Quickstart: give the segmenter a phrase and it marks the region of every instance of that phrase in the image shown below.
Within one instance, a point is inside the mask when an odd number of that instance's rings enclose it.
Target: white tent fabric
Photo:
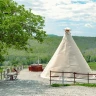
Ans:
[[[47,65],[44,70],[41,74],[41,77],[44,78],[49,78],[50,76],[50,71],[54,71],[63,72],[61,71],[66,72],[71,72],[86,73],[91,73],[91,70],[83,56],[79,49],[74,41],[72,37],[69,29],[67,30],[65,30],[65,35],[62,40],[56,51]],[[66,74],[66,76],[74,76],[71,74]],[[57,73],[52,73],[52,76],[57,75]]]

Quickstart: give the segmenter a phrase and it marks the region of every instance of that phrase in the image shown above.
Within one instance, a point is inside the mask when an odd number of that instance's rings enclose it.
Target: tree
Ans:
[[[28,40],[31,39],[35,39],[39,41],[40,42],[42,42],[44,38],[42,37],[46,36],[46,32],[43,30],[44,24],[44,17],[41,17],[43,16],[33,14],[31,9],[26,10],[24,7],[24,5],[19,5],[15,2],[12,0],[0,0],[0,62],[4,61],[4,59],[3,54],[6,53],[6,49],[9,47],[12,47],[18,49],[23,49],[27,50],[28,49],[30,45],[28,47]]]

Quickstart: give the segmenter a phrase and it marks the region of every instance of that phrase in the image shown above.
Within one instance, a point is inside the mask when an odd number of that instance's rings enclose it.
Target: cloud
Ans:
[[[93,2],[84,4],[78,3],[73,3],[69,2],[70,0],[68,1],[66,0],[66,2],[63,0],[58,1],[58,0],[56,1],[58,2],[54,1],[54,2],[51,0],[48,1],[46,0],[48,2],[42,2],[42,7],[46,10],[42,12],[41,11],[41,15],[43,15],[49,18],[54,19],[58,19],[56,20],[62,19],[60,20],[65,19],[67,19],[75,21],[82,21],[80,20],[87,21],[96,21],[96,17],[95,19],[96,16],[96,12],[95,14],[96,10],[96,3]]]
[[[83,31],[76,30],[78,31],[72,31],[71,34],[75,36],[79,36],[81,34],[82,37]]]
[[[88,35],[90,36],[90,29],[93,33],[93,29],[94,31],[96,27],[96,1],[94,0],[13,0],[15,1],[19,4],[21,4],[25,5],[26,10],[27,9],[31,8],[33,13],[36,14],[40,15],[45,17],[45,26],[46,24],[45,28],[47,32],[47,33],[59,35],[63,35],[63,30],[61,29],[64,29],[66,27],[70,27],[72,30],[72,35],[79,35],[77,36],[81,35],[83,36]],[[87,33],[85,32],[89,32],[89,33],[89,34]],[[95,32],[94,34],[96,34]]]
[[[49,0],[27,0],[29,1],[23,0],[14,0],[16,1],[20,3],[20,4],[24,4],[28,10],[28,8],[31,8],[34,10],[32,12],[36,14],[38,14],[46,17],[47,18],[59,20],[62,19],[60,20],[64,19],[63,20],[67,19],[75,21],[82,21],[80,20],[87,21],[95,21],[96,23],[96,2],[94,2],[91,0],[53,0],[55,1]]]
[[[85,27],[92,28],[94,27],[90,24],[85,24]]]

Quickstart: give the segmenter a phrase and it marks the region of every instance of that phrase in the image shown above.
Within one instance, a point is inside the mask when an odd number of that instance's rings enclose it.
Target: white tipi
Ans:
[[[41,77],[44,78],[49,78],[50,76],[50,71],[56,71],[63,72],[61,71],[67,72],[71,72],[86,73],[91,73],[91,70],[86,61],[82,55],[79,49],[73,39],[70,32],[70,28],[66,28],[65,31],[65,35],[62,40],[56,51],[51,59],[47,65],[44,70],[41,74]],[[51,75],[53,75],[53,76],[57,74],[58,73],[55,73]],[[68,76],[70,76],[73,74],[68,74]]]

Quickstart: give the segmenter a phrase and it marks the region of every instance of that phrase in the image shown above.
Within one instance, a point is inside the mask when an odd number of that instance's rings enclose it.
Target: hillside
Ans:
[[[11,61],[13,63],[18,63],[18,60],[20,64],[21,63],[23,62],[23,64],[37,63],[37,59],[39,58],[41,63],[47,63],[50,59],[54,53],[62,39],[62,36],[51,36],[53,35],[46,37],[43,43],[41,44],[34,40],[29,40],[29,42],[32,48],[33,48],[33,52],[32,53],[28,53],[24,51],[20,51],[11,49],[9,49],[9,54],[10,55],[6,56],[6,60],[9,61]],[[85,58],[88,62],[93,61],[95,61],[96,60],[95,56],[96,58],[96,37],[83,37],[73,36],[73,38],[75,41],[77,45],[83,54]]]

